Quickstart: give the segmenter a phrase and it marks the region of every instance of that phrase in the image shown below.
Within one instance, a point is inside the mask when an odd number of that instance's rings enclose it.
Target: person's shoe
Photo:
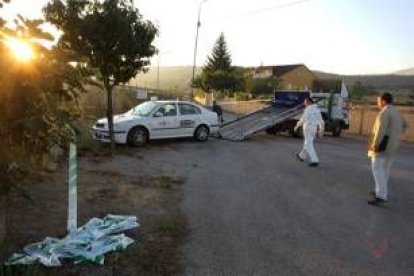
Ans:
[[[296,157],[300,162],[303,162],[304,160],[304,158],[303,160],[297,152]]]
[[[318,167],[319,165],[319,163],[315,162],[313,162],[309,164],[309,167]]]
[[[372,198],[374,199],[368,200],[367,204],[368,203],[370,205],[376,205],[380,203],[387,203],[388,201],[389,200],[385,200],[377,197]]]

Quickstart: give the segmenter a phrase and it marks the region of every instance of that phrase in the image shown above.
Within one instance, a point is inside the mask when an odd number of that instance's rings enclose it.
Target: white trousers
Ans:
[[[315,137],[317,133],[317,126],[308,125],[304,125],[303,129],[304,139],[303,148],[299,155],[304,160],[308,158],[309,159],[311,163],[319,163],[319,160],[313,144]]]
[[[388,189],[387,189],[389,177],[391,169],[394,159],[392,156],[373,156],[371,159],[372,171],[375,183],[375,189],[376,197],[387,200],[388,194]]]

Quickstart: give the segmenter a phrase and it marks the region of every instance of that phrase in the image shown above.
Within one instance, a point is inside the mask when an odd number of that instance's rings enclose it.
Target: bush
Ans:
[[[236,101],[245,101],[249,100],[249,97],[247,93],[241,92],[236,92],[235,95]]]

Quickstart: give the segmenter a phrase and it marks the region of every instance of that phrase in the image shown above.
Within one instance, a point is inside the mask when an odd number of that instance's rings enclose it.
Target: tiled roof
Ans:
[[[295,69],[306,65],[300,64],[295,64],[293,65],[287,65],[273,66],[273,75],[278,77],[282,76],[287,73]]]

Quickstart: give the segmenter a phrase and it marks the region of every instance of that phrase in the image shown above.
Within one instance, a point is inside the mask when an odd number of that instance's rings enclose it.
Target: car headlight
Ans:
[[[101,123],[97,122],[95,125],[96,128],[103,128],[101,129],[105,128],[105,123]]]

